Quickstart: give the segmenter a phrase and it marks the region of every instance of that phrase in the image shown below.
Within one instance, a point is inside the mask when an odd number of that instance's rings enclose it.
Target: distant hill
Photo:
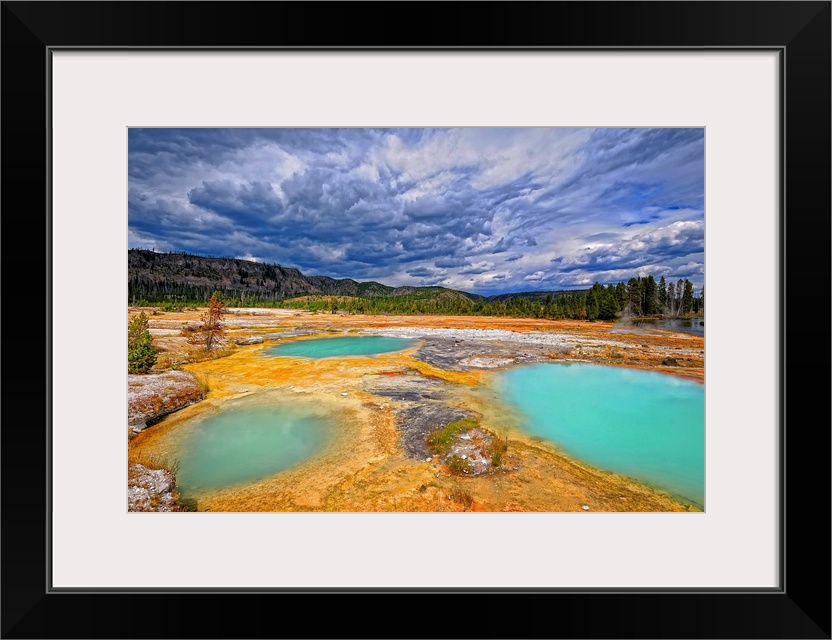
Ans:
[[[260,301],[279,300],[311,295],[347,296],[365,298],[405,296],[428,299],[433,298],[464,298],[470,300],[484,300],[480,296],[443,287],[391,287],[374,281],[360,282],[350,279],[337,279],[325,276],[306,276],[297,269],[239,259],[207,257],[183,253],[157,253],[149,250],[129,249],[128,254],[128,301],[182,298],[189,300],[208,300],[214,291],[219,291],[227,298],[256,297]]]
[[[544,291],[524,292],[508,293],[490,296],[485,299],[490,302],[503,302],[507,303],[516,299],[522,299],[532,301],[537,301],[544,304],[548,298],[555,299],[558,297],[572,293],[584,293],[586,290],[574,291],[561,291]]]

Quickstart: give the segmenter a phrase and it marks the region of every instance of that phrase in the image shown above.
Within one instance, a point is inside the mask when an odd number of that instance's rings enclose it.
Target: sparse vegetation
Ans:
[[[446,453],[453,442],[457,434],[463,431],[477,427],[477,420],[473,418],[464,418],[450,423],[443,428],[435,430],[428,435],[426,441],[431,450],[439,454]]]
[[[470,473],[470,464],[467,460],[454,454],[447,463],[452,474],[459,475],[464,475]]]
[[[227,348],[223,349],[217,349],[210,352],[202,350],[190,354],[185,362],[186,363],[197,363],[226,357],[235,353],[235,349],[231,348]]]
[[[449,493],[449,497],[452,501],[462,505],[467,509],[473,507],[473,495],[471,490],[464,488],[458,483],[456,483]]]
[[[203,393],[203,395],[207,395],[210,390],[209,377],[203,374],[195,374],[195,378]]]
[[[180,334],[184,337],[190,338],[196,334],[198,330],[197,325],[187,324],[182,327]]]
[[[168,354],[164,354],[159,356],[154,367],[158,370],[182,370],[183,361]]]
[[[140,453],[132,457],[129,464],[139,464],[151,470],[165,470],[169,471],[175,475],[178,471],[180,467],[180,461],[177,459],[171,459],[165,454],[156,454],[152,453],[148,454]]]
[[[488,451],[491,461],[493,467],[501,466],[503,461],[503,456],[508,448],[508,438],[507,434],[504,434],[503,439],[495,435],[492,441]]]

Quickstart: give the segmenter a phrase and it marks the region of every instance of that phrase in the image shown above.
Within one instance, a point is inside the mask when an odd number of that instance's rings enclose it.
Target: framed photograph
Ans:
[[[518,596],[566,612],[553,637],[830,637],[828,407],[817,396],[817,353],[828,353],[828,333],[798,325],[828,318],[829,298],[818,287],[828,273],[830,237],[830,3],[485,3],[476,7],[487,28],[466,27],[466,5],[403,5],[408,27],[395,37],[370,27],[377,5],[278,3],[2,3],[6,291],[34,264],[46,304],[6,305],[6,427],[3,434],[3,637],[166,637],[173,631],[133,608],[139,598],[148,611],[188,603],[220,613],[205,619],[186,614],[175,634],[184,638],[277,635],[258,612],[306,599],[341,612],[386,595],[417,606],[457,597],[491,606]],[[253,377],[234,378],[233,358],[249,372],[268,347],[281,362],[279,392],[356,413],[356,425],[387,409],[358,401],[368,393],[400,416],[411,409],[396,378],[411,371],[407,393],[424,393],[419,384],[505,366],[494,344],[463,354],[461,327],[380,324],[368,334],[367,315],[401,311],[345,290],[344,280],[405,289],[412,319],[427,305],[511,304],[499,296],[524,293],[513,314],[578,314],[583,323],[633,306],[612,280],[635,254],[641,261],[633,285],[650,307],[660,294],[643,294],[664,273],[681,277],[663,306],[694,312],[708,283],[708,330],[702,354],[663,353],[648,336],[638,350],[704,381],[703,478],[681,488],[650,476],[642,481],[674,498],[660,508],[614,509],[604,475],[555,486],[554,457],[504,479],[507,501],[474,485],[503,466],[498,420],[479,410],[447,417],[448,434],[427,430],[409,444],[423,459],[386,468],[382,492],[372,447],[351,432],[364,467],[342,474],[299,474],[283,488],[284,501],[261,502],[263,493],[225,490],[216,456],[241,455],[250,469],[262,444],[235,454],[224,443],[183,470],[191,513],[132,513],[124,493],[131,467],[175,446],[144,426],[155,414],[128,421],[132,439],[124,439],[124,301],[131,307],[130,365],[147,371],[163,356],[174,378],[183,367],[231,403],[260,395]],[[324,376],[313,353],[276,353],[332,334],[421,341],[418,358],[409,342]],[[215,301],[190,272],[177,284],[151,275],[151,264],[174,256],[181,262],[233,260],[235,272]],[[255,318],[238,297],[276,290],[276,266],[293,268],[292,295],[273,301],[276,321]],[[554,356],[554,360],[630,359],[625,339],[613,354],[605,335]],[[375,636],[337,614],[309,631],[315,637]],[[325,220],[323,199],[293,212],[274,189],[323,192],[334,207]],[[486,621],[489,636],[520,637],[539,634],[529,620]],[[295,221],[257,237],[258,215],[268,203]],[[402,205],[398,240],[407,257],[386,258],[394,200]],[[535,295],[571,289],[587,296],[577,312]],[[20,315],[45,338],[41,357],[9,320]],[[440,409],[492,406],[448,397],[444,387],[429,398]],[[235,354],[198,364],[192,353],[214,354],[214,338],[234,344]],[[344,175],[366,192],[359,207],[343,207]],[[141,346],[145,330],[170,338],[161,354]],[[556,209],[580,222],[580,233],[550,224]],[[12,410],[24,396],[38,417],[24,425]],[[94,614],[115,601],[126,612],[120,624]],[[523,364],[554,355],[530,342]],[[242,202],[246,227],[222,227]],[[535,188],[548,195],[549,207],[533,210]],[[380,193],[379,166],[397,170]],[[210,311],[227,306],[225,334]],[[479,450],[464,449],[462,440],[490,438]],[[342,447],[329,457],[334,471],[344,465]],[[544,375],[537,372],[517,385],[526,390]],[[526,203],[498,217],[502,202]],[[299,372],[317,368],[322,377],[307,381]],[[339,18],[321,27],[321,10]],[[502,285],[500,274],[527,285]]]

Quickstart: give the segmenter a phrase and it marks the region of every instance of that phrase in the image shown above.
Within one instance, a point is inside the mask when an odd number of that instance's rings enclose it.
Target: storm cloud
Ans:
[[[704,281],[704,130],[700,128],[627,129],[555,128],[360,129],[228,128],[209,129],[131,128],[128,134],[128,247],[252,259],[301,269],[306,274],[380,281],[393,286],[438,284],[485,295],[514,291],[584,288],[597,281],[604,284],[650,273],[670,279],[690,278],[698,289]]]

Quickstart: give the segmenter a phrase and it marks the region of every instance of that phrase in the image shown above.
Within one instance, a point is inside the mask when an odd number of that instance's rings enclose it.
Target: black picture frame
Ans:
[[[828,284],[830,257],[830,2],[656,2],[419,3],[167,2],[2,2],[2,25],[2,252],[6,332],[3,352],[2,507],[2,638],[231,637],[420,637],[725,638],[830,638],[830,499],[829,330],[830,306]],[[105,589],[60,594],[50,588],[48,559],[50,463],[48,452],[51,386],[49,374],[51,325],[77,309],[51,309],[50,272],[50,217],[49,78],[51,51],[63,48],[122,49],[133,47],[194,49],[229,48],[493,49],[562,48],[623,50],[685,48],[700,50],[766,49],[779,51],[783,84],[781,99],[781,328],[781,583],[778,589],[742,590],[425,590],[183,591],[109,592]],[[26,328],[15,326],[16,304],[46,305],[39,321],[26,314]],[[298,618],[305,631],[289,625],[287,613],[311,604],[315,619]],[[379,611],[394,610],[398,628],[386,628]],[[738,272],[738,287],[750,291],[749,274]]]

